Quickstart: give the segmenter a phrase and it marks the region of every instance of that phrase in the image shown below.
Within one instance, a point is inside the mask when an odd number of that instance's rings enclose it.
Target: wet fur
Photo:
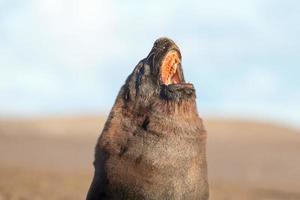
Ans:
[[[106,199],[143,199],[147,200],[162,199],[188,199],[207,200],[209,195],[208,191],[206,157],[206,133],[203,127],[202,121],[198,114],[195,101],[195,91],[193,87],[187,89],[175,88],[160,85],[158,81],[159,70],[156,69],[155,60],[159,55],[155,49],[157,57],[149,61],[149,56],[138,64],[121,89],[110,113],[96,147],[94,164],[95,168],[94,178],[87,196],[87,200]],[[170,46],[175,45],[172,41],[165,39]]]

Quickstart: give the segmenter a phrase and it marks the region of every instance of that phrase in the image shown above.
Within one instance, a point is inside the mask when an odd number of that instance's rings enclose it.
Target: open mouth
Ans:
[[[160,71],[160,80],[164,85],[177,84],[182,82],[182,80],[180,77],[180,70],[179,66],[181,61],[178,52],[174,50],[170,50],[165,56],[161,64]]]

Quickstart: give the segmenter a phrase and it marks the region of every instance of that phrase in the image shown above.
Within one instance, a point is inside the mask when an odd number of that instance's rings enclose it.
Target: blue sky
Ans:
[[[241,117],[275,121],[300,127],[299,103],[300,99],[299,81],[300,67],[300,25],[300,2],[295,0],[278,1],[274,0],[215,1],[151,1],[67,0],[26,0],[0,0],[0,116],[19,116],[73,114],[96,114],[109,111],[120,87],[137,62],[148,54],[155,39],[161,36],[168,36],[177,42],[183,54],[183,64],[186,80],[195,84],[198,98],[198,109],[203,116]]]

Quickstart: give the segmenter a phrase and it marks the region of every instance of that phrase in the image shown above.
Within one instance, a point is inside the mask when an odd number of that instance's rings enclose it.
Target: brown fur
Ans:
[[[206,157],[206,133],[203,127],[202,121],[198,114],[195,101],[195,92],[192,85],[183,85],[183,89],[176,87],[173,91],[172,86],[159,86],[159,69],[155,68],[160,64],[166,52],[161,53],[154,47],[148,57],[139,63],[122,88],[110,113],[96,147],[95,162],[95,175],[87,197],[88,200],[101,199],[152,199],[187,199],[208,200],[208,191]],[[171,39],[161,38],[156,46],[169,45],[167,49],[178,48]],[[148,61],[154,49],[155,56],[151,62]],[[142,78],[138,77],[143,67]]]

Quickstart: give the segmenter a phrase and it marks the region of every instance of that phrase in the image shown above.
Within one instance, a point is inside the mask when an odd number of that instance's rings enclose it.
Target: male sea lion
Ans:
[[[207,200],[209,195],[207,177],[206,150],[206,134],[201,119],[198,115],[195,99],[195,90],[192,84],[185,82],[181,65],[181,54],[179,49],[173,41],[167,38],[161,38],[156,40],[152,49],[147,57],[139,62],[122,87],[118,95],[96,146],[94,166],[95,166],[95,174],[87,196],[87,200],[109,199],[120,200],[124,199],[151,200],[175,199],[198,200]]]

